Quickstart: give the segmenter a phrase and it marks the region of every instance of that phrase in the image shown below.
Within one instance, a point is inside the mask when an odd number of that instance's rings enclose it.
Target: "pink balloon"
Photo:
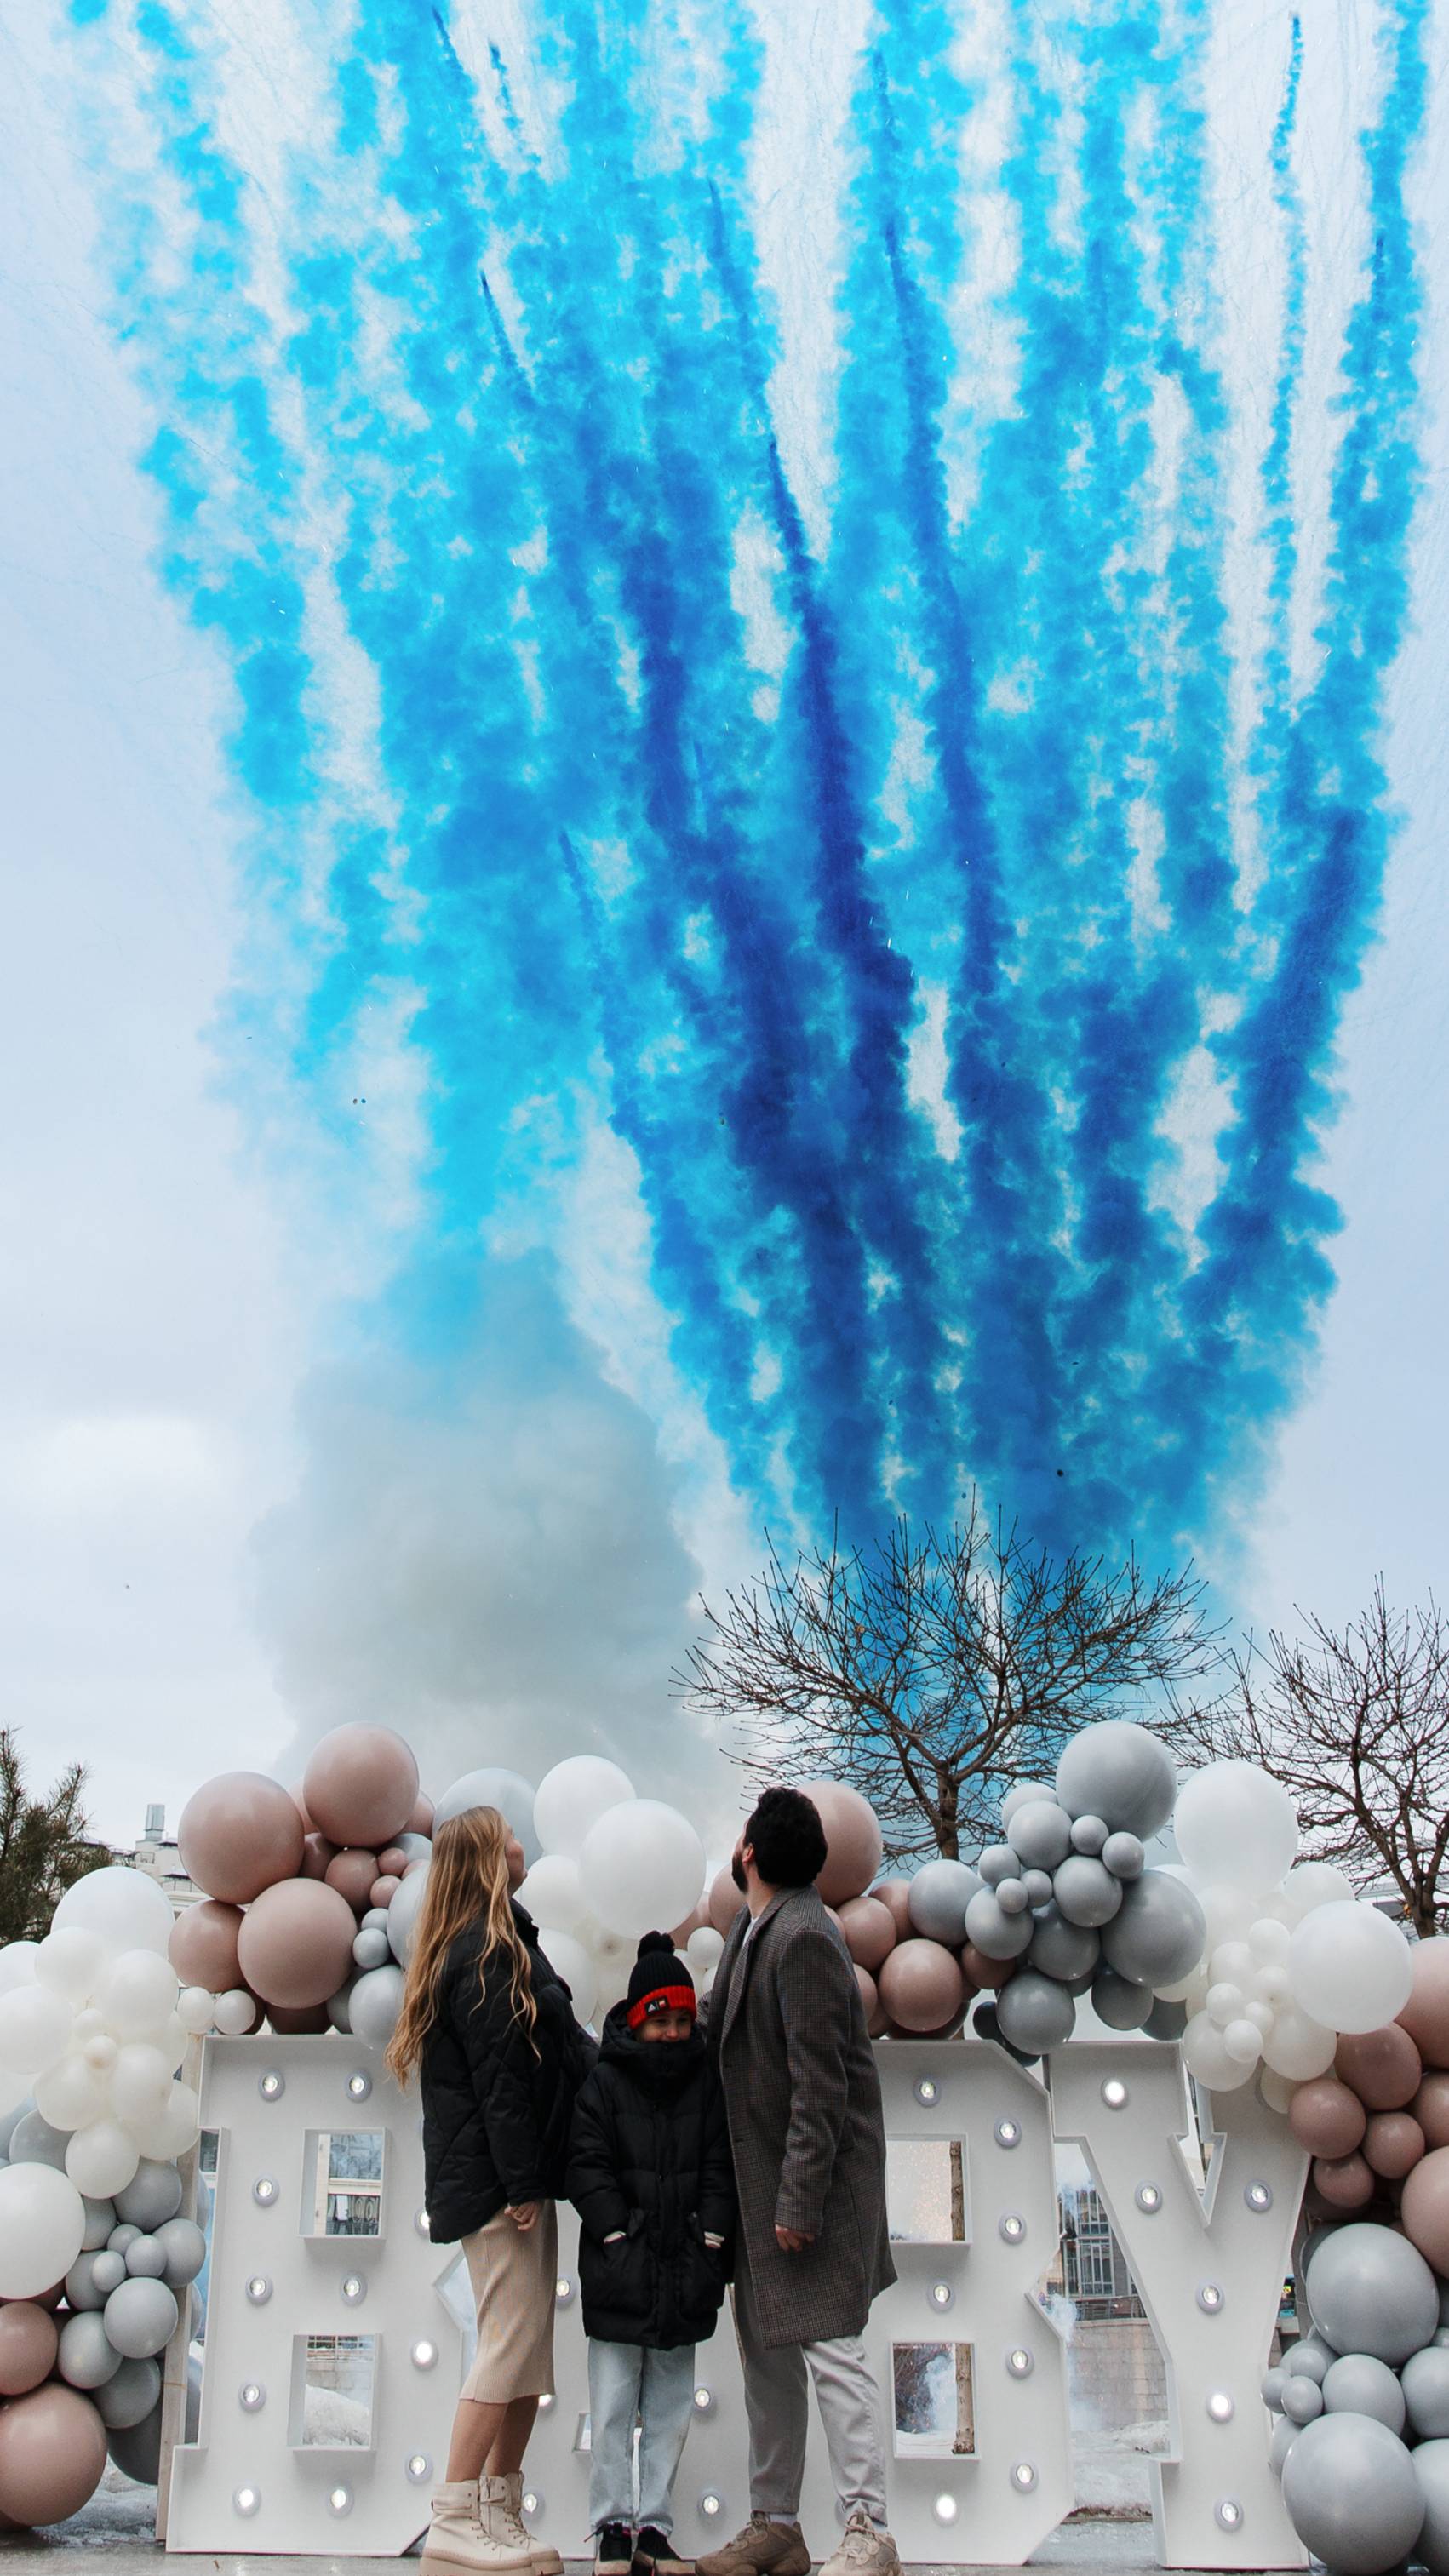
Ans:
[[[377,1859],[380,1874],[392,1876],[400,1880],[407,1858],[406,1852],[394,1845],[382,1851]]]
[[[1408,2111],[1398,2110],[1375,2114],[1368,2122],[1362,2148],[1363,2158],[1375,2174],[1388,2180],[1402,2180],[1425,2155],[1426,2143],[1423,2129]]]
[[[339,1852],[329,1863],[324,1874],[326,1884],[341,1893],[357,1914],[365,1911],[370,1900],[370,1891],[379,1874],[377,1856],[370,1850],[346,1849]]]
[[[725,1865],[716,1873],[708,1891],[706,1901],[710,1924],[722,1935],[726,1935],[735,1917],[746,1902],[745,1895],[734,1885],[729,1866]]]
[[[670,1929],[669,1937],[676,1951],[682,1951],[694,1930],[709,1927],[709,1917],[706,1903],[702,1900],[684,1920]]]
[[[1344,2035],[1339,2039],[1335,2056],[1335,2072],[1350,2086],[1369,2112],[1399,2110],[1412,2101],[1422,2077],[1422,2063],[1417,2048],[1407,2032],[1395,2022],[1363,2035]]]
[[[387,1873],[376,1878],[369,1892],[368,1905],[374,1909],[386,1909],[396,1894],[401,1882],[401,1876]]]
[[[1440,2148],[1426,2154],[1407,2175],[1402,2189],[1401,2216],[1404,2232],[1437,2272],[1449,2272],[1449,2148]]]
[[[1441,1935],[1422,1940],[1411,1947],[1413,1982],[1410,1999],[1398,2017],[1398,2024],[1414,2042],[1426,2067],[1449,2070],[1449,1940]]]
[[[408,1828],[408,1819],[415,1809],[419,1792],[417,1762],[403,1738],[388,1728],[354,1722],[334,1729],[315,1746],[304,1775],[303,1794],[316,1827],[341,1848],[352,1846],[376,1851]]]
[[[293,1788],[290,1793],[302,1821],[305,1833],[313,1830],[313,1821],[300,1788]]]
[[[1353,2153],[1363,2142],[1367,2121],[1361,2101],[1347,2085],[1330,2074],[1301,2083],[1294,2094],[1288,2114],[1290,2128],[1300,2144],[1319,2157],[1336,2160]]]
[[[814,1781],[801,1784],[820,1814],[827,1841],[827,1858],[816,1883],[819,1896],[828,1905],[838,1905],[865,1892],[880,1868],[883,1844],[880,1825],[869,1802],[856,1790],[846,1784],[832,1781]]]
[[[1343,2158],[1334,2160],[1318,2159],[1312,2167],[1312,2179],[1323,2201],[1334,2210],[1349,2210],[1363,2207],[1373,2198],[1374,2177],[1362,2155],[1355,2152]]]
[[[897,1944],[882,1964],[877,1982],[881,2004],[894,2022],[910,2032],[925,2034],[939,2032],[965,2005],[965,1980],[955,1955],[937,1943],[913,1936]]]
[[[1427,2072],[1411,2106],[1413,2114],[1422,2129],[1429,2149],[1449,2145],[1449,2072]]]
[[[106,2462],[106,2431],[96,2408],[80,2392],[54,2381],[14,2400],[0,2411],[0,2510],[22,2527],[46,2526],[65,2520],[87,2503],[100,2481]]]
[[[425,1795],[420,1794],[415,1800],[403,1830],[432,1838],[434,1823],[434,1802]]]
[[[352,1946],[357,1927],[353,1909],[336,1889],[315,1881],[294,1880],[269,1888],[248,1911],[239,1941],[240,1964],[247,1985],[268,2004],[295,2010],[326,2002],[344,1984],[352,1968]]]
[[[337,1855],[337,1846],[326,1837],[315,1831],[310,1831],[305,1835],[303,1857],[299,1874],[308,1879],[324,1879],[332,1861]]]
[[[869,1892],[876,1901],[885,1905],[892,1917],[898,1939],[903,1940],[909,1936],[912,1930],[909,1913],[909,1882],[903,1878],[887,1877],[878,1880]]]
[[[0,2396],[8,2398],[25,2394],[45,2380],[54,2366],[58,2347],[58,2331],[53,2317],[35,2301],[18,2301],[0,2306]]]
[[[859,1967],[875,1973],[896,1943],[897,1929],[889,1908],[871,1894],[848,1900],[840,1910],[840,1924],[853,1958]]]
[[[989,1958],[972,1943],[967,1941],[958,1954],[968,1982],[976,1989],[997,1991],[1006,1984],[1014,1973],[1018,1963],[1016,1959],[998,1960]]]
[[[182,1813],[177,1836],[180,1859],[189,1876],[212,1898],[232,1904],[246,1904],[276,1883],[294,1875],[302,1859],[304,1830],[294,1799],[275,1781],[255,1772],[231,1772],[212,1778],[193,1794]]]
[[[268,2004],[265,2015],[276,2035],[322,2035],[330,2026],[325,2003],[292,2009]]]
[[[205,1899],[186,1908],[178,1917],[170,1937],[168,1952],[170,1962],[182,1984],[200,1986],[215,1994],[235,1989],[242,1982],[238,1956],[238,1939],[244,1918],[238,1906]]]

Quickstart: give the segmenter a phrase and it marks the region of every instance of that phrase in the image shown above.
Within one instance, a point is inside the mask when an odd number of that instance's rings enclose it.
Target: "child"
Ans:
[[[582,2087],[574,2111],[567,2189],[581,2219],[580,2267],[583,2319],[589,2339],[591,2434],[590,2517],[596,2543],[594,2576],[693,2576],[671,2547],[672,2489],[693,2409],[696,2342],[713,2333],[727,2282],[735,2199],[725,2107],[697,2019],[694,1981],[665,1934],[643,1937],[626,1998],[605,2017],[599,2062]],[[640,2422],[637,2542],[633,2540],[633,2440],[636,2416]]]

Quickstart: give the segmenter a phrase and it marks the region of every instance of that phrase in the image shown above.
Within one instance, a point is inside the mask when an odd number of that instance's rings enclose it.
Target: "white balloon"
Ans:
[[[64,1996],[74,2006],[86,2003],[103,1980],[109,1960],[106,1945],[98,1934],[77,1924],[53,1929],[36,1951],[34,1966],[35,1982]]]
[[[193,2085],[174,2081],[168,2086],[159,2114],[146,2122],[131,2124],[131,2133],[144,2157],[168,2163],[183,2154],[194,2144],[200,2132],[199,2097]]]
[[[1251,2064],[1235,2059],[1226,2048],[1225,2036],[1204,2012],[1189,2021],[1183,2034],[1183,2054],[1189,2073],[1213,2091],[1235,2091],[1248,2080],[1252,2072]]]
[[[0,1948],[0,1996],[19,1986],[31,1983],[35,1975],[35,1965],[40,1945],[30,1940],[18,1940]]]
[[[1223,2045],[1227,2055],[1236,2063],[1250,2067],[1255,2066],[1262,2054],[1263,2036],[1256,2023],[1245,2016],[1230,2021],[1223,2032]]]
[[[180,2070],[192,2037],[180,2019],[178,2012],[173,2011],[150,2043],[156,2046],[166,2060],[168,2074],[173,2074]]]
[[[1190,1776],[1180,1788],[1172,1820],[1180,1856],[1194,1878],[1250,1889],[1273,1889],[1293,1865],[1298,1845],[1298,1821],[1292,1799],[1284,1787],[1253,1762],[1232,1760],[1212,1764]]]
[[[606,1811],[635,1798],[634,1786],[618,1765],[601,1757],[584,1755],[567,1759],[552,1767],[538,1787],[534,1809],[535,1832],[545,1854],[579,1856],[589,1832]],[[668,1919],[680,1921],[689,1904]],[[652,1928],[642,1922],[639,1929]]]
[[[1224,2030],[1243,2013],[1246,1999],[1241,1987],[1229,1981],[1220,1980],[1209,1987],[1206,1998],[1206,2009],[1210,2018],[1217,2027]]]
[[[1264,2063],[1259,2072],[1259,2091],[1267,2106],[1281,2114],[1287,2114],[1298,2087],[1296,2081],[1276,2073]]]
[[[547,1852],[533,1865],[518,1890],[518,1900],[538,1924],[548,1924],[562,1931],[576,1932],[587,1912],[577,1861],[560,1853]]]
[[[1299,1921],[1291,1937],[1287,1969],[1294,1998],[1303,2011],[1340,2033],[1363,2034],[1393,2021],[1408,2000],[1413,1984],[1412,1952],[1399,1928],[1369,1903],[1337,1901],[1316,1907]]]
[[[1260,1967],[1285,1962],[1288,1954],[1290,1935],[1289,1927],[1274,1916],[1264,1916],[1255,1921],[1249,1932],[1248,1945]]]
[[[0,2168],[0,2298],[26,2300],[51,2288],[70,2268],[81,2249],[86,2227],[86,2215],[81,2193],[67,2177],[49,2165],[21,2164]]]
[[[34,2080],[34,2101],[43,2118],[58,2130],[69,2132],[86,2126],[106,2115],[107,2097],[104,2076],[90,2066],[84,2053],[70,2048],[56,2065]]]
[[[1332,2067],[1336,2051],[1336,2035],[1333,2029],[1313,2019],[1292,2002],[1277,2009],[1271,2032],[1266,2036],[1263,2055],[1271,2071],[1300,2082],[1327,2072]]]
[[[685,1947],[685,1955],[698,1980],[702,1974],[711,1974],[722,1955],[724,1944],[723,1936],[711,1925],[698,1927],[690,1936]]]
[[[1309,1911],[1330,1903],[1355,1901],[1356,1891],[1343,1871],[1328,1863],[1309,1861],[1298,1864],[1290,1873],[1282,1891],[1291,1923],[1295,1924]]]
[[[175,2009],[179,1986],[178,1977],[167,1959],[145,1948],[131,1948],[116,1959],[97,2000],[108,2032],[119,2040],[155,2039]]]
[[[33,1983],[20,1985],[0,1997],[0,2067],[16,2073],[34,2076],[57,2064],[71,2043],[72,2015],[67,2002],[52,1991]]]
[[[93,2198],[112,2197],[134,2178],[142,2151],[133,2135],[115,2119],[103,2119],[77,2131],[70,2139],[65,2158],[65,2171],[78,2192]]]
[[[594,2010],[597,1986],[597,1977],[593,1961],[577,1938],[562,1928],[540,1927],[538,1935],[539,1945],[546,1957],[570,1990],[574,2014],[579,2023],[588,2022]]]
[[[244,1989],[233,1989],[216,1996],[213,2008],[213,2017],[216,2031],[225,2036],[240,2037],[250,2032],[256,2012],[256,2003],[250,1992]]]
[[[694,1909],[704,1885],[705,1853],[701,1839],[690,1822],[675,1809],[658,1801],[635,1798],[607,1810],[590,1829],[578,1857],[582,1882],[590,1907],[604,1925],[626,1936],[680,1921]]]
[[[133,2041],[121,2046],[110,2080],[111,2107],[115,2117],[128,2129],[150,2126],[162,2113],[170,2085],[172,2070],[161,2050],[145,2041]]]
[[[202,2036],[208,2034],[213,2026],[214,2007],[216,1999],[209,1990],[199,1986],[190,1986],[181,1990],[177,2004],[177,2018],[184,2033],[191,2036]]]
[[[61,1898],[52,1921],[52,1930],[76,1925],[99,1934],[111,1954],[143,1948],[165,1956],[174,1926],[173,1910],[159,1885],[136,1869],[117,1865],[92,1872],[74,1883]]]

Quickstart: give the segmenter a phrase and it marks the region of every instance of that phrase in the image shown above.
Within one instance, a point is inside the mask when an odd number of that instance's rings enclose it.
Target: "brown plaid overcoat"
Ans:
[[[782,1892],[765,1911],[746,1946],[750,1915],[743,1909],[731,1928],[709,2001],[708,2025],[725,2093],[740,2209],[740,2260],[746,2264],[767,2347],[860,2334],[874,2296],[896,2278],[887,2230],[884,2126],[879,2082],[858,1986],[845,1945],[814,1888]],[[811,2234],[815,2243],[799,2253],[785,2253],[775,2242],[776,2225]]]

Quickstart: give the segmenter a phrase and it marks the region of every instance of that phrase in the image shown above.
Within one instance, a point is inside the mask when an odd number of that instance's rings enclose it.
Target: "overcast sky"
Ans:
[[[667,1708],[649,1678],[686,1639],[692,1586],[738,1567],[749,1540],[725,1504],[682,1514],[644,1413],[606,1386],[566,1317],[540,1329],[537,1403],[524,1420],[505,1371],[483,1381],[477,1416],[450,1426],[447,1452],[412,1456],[427,1389],[377,1381],[335,1354],[331,1325],[356,1280],[356,1246],[288,1210],[246,1155],[243,1126],[219,1079],[207,1032],[230,974],[235,828],[216,749],[221,686],[209,653],[152,578],[153,496],[132,466],[146,423],[108,332],[40,9],[0,31],[0,578],[6,935],[0,946],[6,1115],[0,1128],[0,1626],[5,1648],[5,1709],[37,1778],[84,1760],[99,1829],[130,1842],[153,1799],[175,1814],[200,1777],[240,1762],[288,1769],[292,1730],[352,1712],[389,1717],[419,1739],[436,1784],[470,1758],[551,1759],[597,1727],[650,1772],[667,1742]],[[1442,1582],[1449,1402],[1444,1346],[1449,1220],[1446,1180],[1445,612],[1449,566],[1442,476],[1427,493],[1419,549],[1418,626],[1395,691],[1394,789],[1405,812],[1383,932],[1344,1032],[1343,1110],[1326,1171],[1347,1220],[1335,1254],[1340,1278],[1311,1392],[1282,1438],[1276,1479],[1249,1535],[1242,1615],[1291,1624],[1295,1602],[1340,1619],[1362,1602],[1378,1569],[1402,1602]],[[485,1468],[504,1440],[535,1523],[585,1579],[560,1603],[545,1580],[480,1579],[463,1626],[430,1612],[428,1586],[441,1546],[498,1575]],[[338,1498],[298,1430],[299,1407],[379,1495],[377,1550],[333,1565],[326,1541]],[[473,1742],[457,1677],[487,1651],[496,1670],[495,1744]],[[1426,347],[1441,406],[1445,347],[1442,258]],[[389,1479],[417,1537],[402,1567],[389,1541]],[[389,1651],[401,1633],[429,1636],[425,1659]],[[1445,168],[1441,81],[1432,171]]]

